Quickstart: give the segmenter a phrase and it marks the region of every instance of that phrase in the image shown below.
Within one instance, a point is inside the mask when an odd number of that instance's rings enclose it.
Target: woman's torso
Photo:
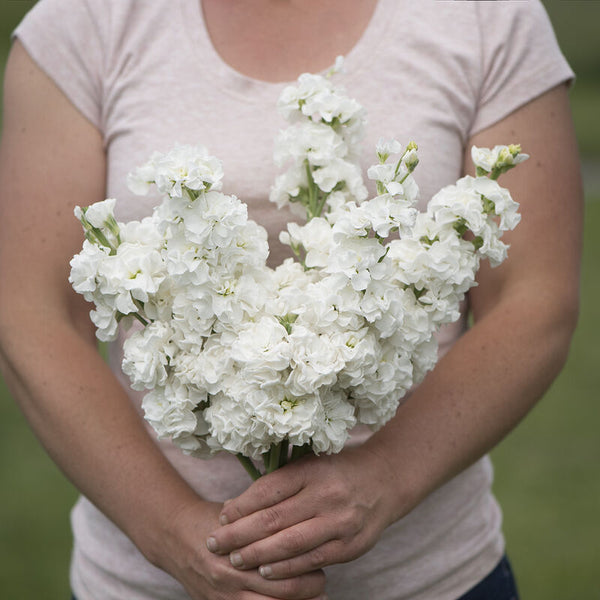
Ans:
[[[347,35],[324,41],[323,30],[336,32],[335,11],[323,22],[309,53],[298,54],[310,37],[306,32],[316,13],[304,16],[304,37],[284,28],[251,57],[246,41],[231,42],[258,14],[247,13],[229,24],[220,11],[227,5],[238,6],[250,3],[206,0],[203,11],[198,0],[83,0],[44,0],[19,35],[27,48],[46,68],[76,105],[103,133],[108,159],[107,197],[117,197],[117,217],[121,220],[137,219],[149,213],[158,198],[133,196],[125,187],[126,174],[156,150],[166,151],[175,143],[203,144],[224,162],[224,192],[235,194],[249,205],[249,215],[268,229],[273,265],[288,254],[278,241],[278,233],[292,217],[288,210],[278,211],[268,200],[269,189],[278,171],[272,161],[273,142],[278,129],[285,125],[274,107],[287,79],[293,79],[300,69],[326,68],[340,51],[346,54],[345,72],[336,77],[368,111],[368,128],[361,152],[364,171],[374,161],[376,140],[381,136],[419,143],[420,163],[414,176],[421,189],[421,206],[439,188],[457,179],[462,172],[464,147],[472,131],[503,115],[504,106],[480,111],[485,91],[484,55],[495,51],[490,31],[484,50],[478,3],[380,0],[373,10],[374,2],[330,2],[342,12],[342,23],[354,20]],[[433,494],[412,513],[387,530],[380,544],[356,562],[329,568],[330,598],[349,600],[376,598],[380,600],[449,600],[460,595],[494,566],[503,551],[499,509],[490,493],[491,467],[485,458]],[[95,598],[140,600],[185,598],[184,592],[171,578],[147,564],[128,539],[84,498],[73,511],[75,549],[72,570],[73,586],[80,600]],[[247,487],[246,474],[231,457],[221,456],[210,462],[187,458],[167,443],[161,443],[168,457],[201,494],[212,500],[224,500]],[[464,319],[440,333],[441,350],[445,352],[464,329]],[[517,25],[516,9],[507,8],[492,19],[503,32]],[[127,385],[120,371],[120,346],[114,343],[109,353],[115,374]],[[63,43],[54,59],[43,53],[43,42]],[[261,26],[282,27],[282,11]],[[277,61],[265,62],[263,56],[278,52]],[[139,407],[140,395],[130,391],[131,398]]]

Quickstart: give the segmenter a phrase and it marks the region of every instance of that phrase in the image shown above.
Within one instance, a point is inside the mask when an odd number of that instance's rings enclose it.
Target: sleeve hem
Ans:
[[[61,76],[60,69],[55,68],[40,56],[41,50],[38,51],[36,44],[30,42],[24,34],[18,29],[11,34],[11,42],[18,40],[33,61],[51,80],[78,112],[98,130],[102,133],[101,120],[99,114],[98,107],[91,101],[85,99],[81,94],[77,94],[76,85],[69,85],[69,78]]]
[[[545,70],[537,74],[535,80],[525,83],[519,82],[507,89],[505,95],[508,99],[499,106],[496,103],[492,106],[482,108],[470,128],[469,137],[495,124],[513,112],[560,84],[572,85],[575,79],[575,75],[569,67],[565,66],[557,70],[555,64],[548,66]],[[527,85],[528,93],[522,94],[523,85]]]

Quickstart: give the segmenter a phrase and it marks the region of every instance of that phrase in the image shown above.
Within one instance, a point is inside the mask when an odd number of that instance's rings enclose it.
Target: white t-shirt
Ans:
[[[249,205],[250,216],[269,230],[272,263],[278,264],[286,251],[276,239],[291,215],[268,202],[269,189],[278,171],[271,160],[275,134],[284,124],[274,105],[285,84],[261,82],[242,75],[223,62],[210,43],[199,0],[40,0],[14,33],[38,65],[55,81],[78,110],[102,132],[108,159],[107,197],[117,197],[117,217],[121,220],[137,219],[149,212],[158,199],[133,197],[125,186],[125,175],[156,150],[167,151],[175,142],[204,145],[225,164],[224,192],[237,195]],[[573,75],[559,50],[547,16],[538,0],[507,2],[436,2],[432,0],[380,0],[366,31],[345,59],[345,72],[338,79],[368,111],[368,128],[363,150],[364,169],[373,163],[375,143],[380,136],[419,143],[420,165],[415,173],[423,206],[435,191],[461,176],[463,151],[468,138]],[[328,593],[331,600],[455,600],[493,569],[504,551],[500,511],[491,493],[492,469],[485,457],[428,497],[419,507],[388,529],[374,549],[351,563],[327,568]],[[81,497],[71,515],[75,542],[71,571],[72,587],[79,600],[183,600],[188,598],[181,586],[167,574],[147,563],[127,537],[86,499]],[[221,455],[207,462],[186,457],[165,441],[160,444],[171,461],[201,495],[217,502],[241,493],[251,482],[234,457]],[[465,328],[465,318],[440,332],[440,351],[445,352]],[[111,367],[127,388],[127,381],[120,371],[120,343],[110,348]],[[128,390],[132,401],[140,406],[141,394]],[[352,443],[359,443],[366,433],[358,430]]]

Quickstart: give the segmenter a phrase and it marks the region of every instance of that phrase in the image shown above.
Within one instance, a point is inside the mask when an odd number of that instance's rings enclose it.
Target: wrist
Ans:
[[[187,547],[202,516],[206,514],[209,503],[200,498],[195,492],[184,483],[175,490],[171,489],[167,494],[154,493],[152,498],[146,498],[141,506],[137,507],[136,513],[129,525],[128,535],[139,550],[150,563],[171,573],[170,562]]]
[[[420,483],[418,477],[413,476],[412,470],[403,463],[394,452],[395,448],[388,448],[384,440],[380,440],[374,435],[360,448],[364,453],[368,453],[371,457],[370,470],[380,483],[381,495],[381,513],[387,527],[408,514],[423,498],[426,494],[420,492]]]

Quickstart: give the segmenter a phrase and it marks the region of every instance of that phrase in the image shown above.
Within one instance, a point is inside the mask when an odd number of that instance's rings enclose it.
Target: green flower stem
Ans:
[[[103,246],[109,249],[109,253],[111,256],[116,254],[116,249],[108,240],[102,231],[98,228],[93,228],[86,230],[86,236],[89,241],[98,245]]]
[[[282,448],[280,444],[273,444],[267,454],[268,458],[265,460],[265,464],[266,472],[270,473],[277,469],[279,466],[280,457]]]
[[[312,172],[309,161],[305,159],[305,166],[308,183],[308,196],[307,217],[307,221],[309,221],[314,217],[319,215],[316,214],[317,208],[317,189],[313,179]]]
[[[322,193],[322,199],[318,202],[315,217],[320,217],[323,211],[328,196],[329,195],[324,193],[323,195]]]
[[[298,459],[312,452],[312,448],[310,444],[306,444],[302,446],[293,446],[292,450],[291,459],[289,460],[293,461]]]
[[[285,439],[280,444],[281,448],[280,452],[279,463],[278,467],[281,467],[287,464],[288,458],[289,440]]]
[[[301,252],[300,250],[301,246],[292,243],[291,248],[296,257],[298,261],[302,266],[305,272],[306,271],[308,270],[307,265],[306,267],[305,257],[303,257]]]
[[[149,325],[149,321],[148,321],[139,314],[140,313],[134,312],[136,313],[129,313],[134,317],[141,323],[145,326],[147,326]]]
[[[239,453],[235,455],[244,468],[253,480],[254,482],[263,475],[260,472],[256,467],[250,458],[249,458]]]
[[[115,238],[117,242],[117,246],[121,244],[120,229],[117,222],[114,217],[110,216],[105,223],[108,230],[112,233]]]
[[[398,183],[403,184],[411,173],[411,171],[410,171],[405,174],[405,175],[400,181],[400,182]]]

